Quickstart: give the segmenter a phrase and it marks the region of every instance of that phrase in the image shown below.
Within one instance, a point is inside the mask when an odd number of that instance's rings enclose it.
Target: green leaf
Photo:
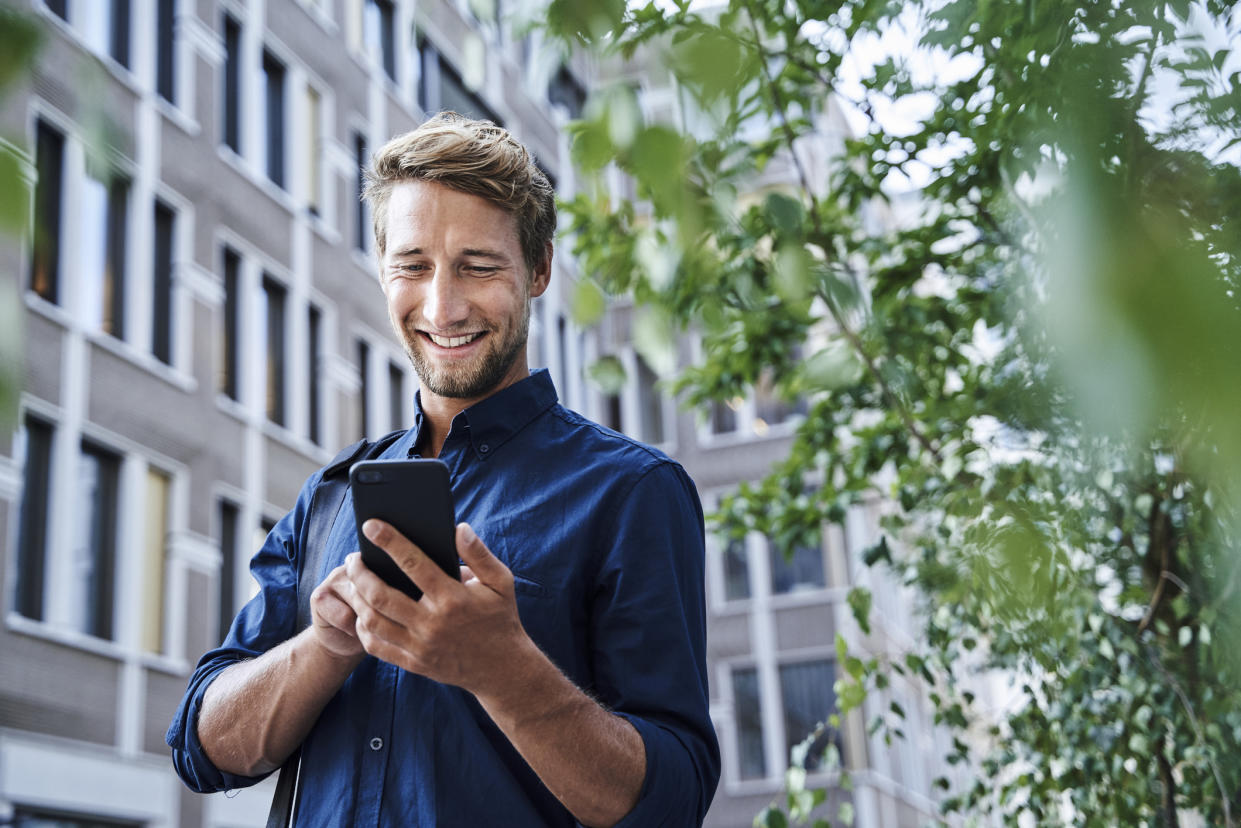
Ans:
[[[853,587],[847,595],[847,601],[854,618],[864,633],[870,634],[871,630],[869,618],[872,604],[872,596],[870,591],[864,587]]]
[[[619,393],[625,386],[627,379],[627,373],[619,358],[613,356],[605,356],[598,360],[588,368],[587,373],[588,378],[602,393],[610,395]]]
[[[580,278],[575,285],[571,303],[571,315],[576,324],[580,327],[587,327],[597,322],[602,316],[606,309],[606,299],[603,293],[595,282],[588,278]]]

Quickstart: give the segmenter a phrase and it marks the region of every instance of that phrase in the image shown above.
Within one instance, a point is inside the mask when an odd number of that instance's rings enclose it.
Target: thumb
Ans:
[[[467,523],[462,522],[457,525],[456,541],[458,553],[463,563],[479,581],[494,588],[498,588],[504,584],[506,579],[511,579],[511,572],[500,560],[495,557]]]

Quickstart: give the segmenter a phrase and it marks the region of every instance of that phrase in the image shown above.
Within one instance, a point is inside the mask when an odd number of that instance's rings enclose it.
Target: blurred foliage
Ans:
[[[0,429],[15,423],[21,382],[21,300],[17,274],[0,274]],[[27,16],[7,6],[0,6],[0,107],[5,104],[8,92],[26,79],[42,41],[42,34],[37,24]],[[18,155],[24,142],[0,137],[0,234],[19,235],[25,231],[30,209],[30,185],[24,169],[24,162]]]
[[[619,62],[637,55],[674,76],[681,122],[645,124],[628,86],[599,90],[572,137],[585,184],[565,207],[578,260],[604,292],[631,296],[702,340],[701,357],[680,372],[674,387],[691,406],[743,396],[769,371],[783,396],[809,403],[791,451],[768,478],[725,500],[718,520],[724,532],[759,531],[794,541],[866,500],[886,503],[882,538],[862,556],[918,590],[926,634],[917,650],[896,654],[872,645],[869,593],[849,598],[863,635],[857,656],[841,645],[837,711],[824,711],[826,728],[857,707],[872,717],[872,732],[899,739],[903,708],[881,702],[896,674],[922,681],[953,744],[946,761],[962,772],[935,781],[945,817],[1083,825],[1176,825],[1194,813],[1211,825],[1235,825],[1241,813],[1241,375],[1241,171],[1241,54],[1235,54],[1241,15],[1223,0],[1062,3],[1043,0],[737,0],[707,10],[681,1],[619,7],[608,1],[552,5],[549,30]],[[794,755],[785,793],[755,823],[828,822]],[[982,711],[969,679],[983,670],[1010,677],[1017,699],[1003,711]],[[637,204],[608,191],[610,165],[634,178]],[[834,95],[863,125],[842,140],[830,106]],[[600,302],[584,288],[578,303],[597,319]],[[598,372],[614,384],[615,364]]]

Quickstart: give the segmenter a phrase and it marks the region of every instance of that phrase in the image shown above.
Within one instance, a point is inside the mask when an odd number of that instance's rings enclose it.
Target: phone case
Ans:
[[[375,460],[358,462],[350,468],[350,481],[358,542],[363,562],[386,582],[416,600],[421,598],[422,592],[387,553],[369,541],[362,533],[362,525],[367,519],[377,518],[387,522],[426,553],[447,575],[459,579],[459,561],[455,545],[455,515],[447,466],[442,461],[431,459]]]

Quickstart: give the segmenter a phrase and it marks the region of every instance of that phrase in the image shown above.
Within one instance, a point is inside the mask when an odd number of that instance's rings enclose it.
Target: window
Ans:
[[[308,381],[307,386],[308,402],[308,437],[313,443],[322,445],[323,441],[322,431],[321,384],[321,341],[322,313],[315,305],[309,305],[308,310]]]
[[[44,580],[46,567],[53,427],[41,420],[27,415],[25,422],[25,459],[18,536],[16,587],[16,609],[21,616],[42,621],[44,614]]]
[[[120,459],[115,453],[87,441],[82,442],[77,472],[74,515],[75,523],[70,572],[62,587],[67,593],[68,622],[71,628],[99,638],[109,639],[113,637],[113,600],[116,554]]]
[[[439,52],[425,35],[419,34],[416,41],[421,64],[418,80],[418,104],[425,113],[451,109],[469,117],[490,120],[499,125],[504,124],[480,97],[466,87],[459,73]]]
[[[737,410],[740,402],[734,400],[726,401],[715,400],[711,403],[709,420],[711,433],[717,435],[733,433],[737,430],[738,426]]]
[[[368,380],[370,356],[370,350],[368,344],[363,339],[358,339],[356,343],[357,363],[359,379],[359,397],[358,422],[359,436],[365,438],[368,433],[369,407],[369,384]]]
[[[389,417],[391,430],[401,429],[405,426],[404,403],[404,373],[400,365],[394,362],[389,362],[389,398],[390,408]]]
[[[364,12],[364,41],[367,52],[372,55],[378,57],[387,76],[395,81],[396,77],[394,27],[394,10],[392,0],[367,0]]]
[[[49,10],[63,20],[67,20],[67,0],[44,0],[45,3]]]
[[[559,370],[556,384],[562,399],[568,399],[568,356],[567,333],[567,322],[564,315],[558,315],[556,328],[558,363]]]
[[[737,742],[738,771],[740,779],[753,779],[766,777],[766,765],[762,726],[758,676],[755,668],[733,669],[732,675],[733,701]]]
[[[834,680],[834,662],[826,660],[783,665],[779,669],[783,710],[786,749],[790,750],[815,731],[820,723],[825,723],[835,709]],[[807,770],[817,770],[824,766],[824,754],[830,744],[841,745],[839,732],[826,724],[823,730],[812,743],[806,755],[805,766]]]
[[[93,50],[100,54],[107,54],[119,64],[128,68],[129,64],[129,38],[130,0],[90,0],[75,4],[76,25],[81,29],[84,38]]]
[[[223,641],[226,637],[237,609],[235,598],[237,561],[238,561],[238,533],[240,509],[236,504],[226,499],[220,499],[218,503],[220,532],[219,542],[221,558],[219,589],[218,640]]]
[[[722,554],[725,591],[725,600],[740,600],[749,598],[751,595],[747,562],[747,545],[745,539],[730,538],[726,540]]]
[[[175,31],[175,10],[176,0],[157,0],[156,28],[157,44],[156,54],[157,62],[156,67],[157,93],[169,103],[175,103],[174,45]]]
[[[826,586],[823,549],[821,542],[811,545],[799,545],[793,548],[791,556],[787,559],[780,548],[773,541],[769,541],[769,552],[772,590],[774,594],[783,594],[820,589]]]
[[[261,316],[263,328],[266,332],[265,355],[265,408],[267,419],[279,425],[285,425],[286,420],[285,403],[285,377],[286,303],[287,291],[285,287],[269,276],[265,275],[262,284],[262,301]]]
[[[353,140],[355,159],[355,206],[354,248],[364,254],[367,250],[367,239],[368,235],[367,220],[367,206],[362,196],[365,185],[365,173],[368,161],[366,139],[359,133],[353,133]]]
[[[223,265],[224,301],[220,359],[219,390],[232,400],[239,400],[239,378],[240,284],[241,256],[234,250],[226,246],[223,251]]]
[[[285,66],[269,52],[264,51],[262,60],[264,107],[266,126],[264,149],[263,166],[268,177],[274,184],[283,188],[285,183]]]
[[[153,327],[152,350],[155,357],[166,364],[172,364],[172,314],[173,250],[174,244],[175,212],[160,200],[155,203],[155,225],[153,279]]]
[[[82,297],[88,326],[120,338],[124,335],[125,252],[129,185],[127,181],[107,171],[100,173],[88,170],[79,201],[79,267],[83,276]]]
[[[150,467],[147,474],[146,499],[143,515],[145,523],[143,560],[144,570],[143,622],[142,631],[144,651],[154,653],[164,653],[164,589],[166,573],[166,543],[169,531],[169,509],[171,482],[170,476],[159,470]]]
[[[659,444],[665,441],[665,436],[662,396],[657,386],[658,377],[641,356],[636,355],[637,371],[637,390],[639,425],[638,438],[648,443]]]
[[[139,828],[140,823],[117,820],[89,815],[67,813],[28,808],[24,806],[17,806],[13,812],[11,825],[15,828]]]
[[[223,109],[222,118],[224,144],[237,153],[241,153],[240,132],[241,94],[240,82],[241,70],[241,26],[232,16],[225,15],[223,21],[225,58],[224,65]]]
[[[604,396],[603,405],[603,412],[604,420],[602,424],[611,429],[618,432],[622,430],[622,401],[619,394],[613,393]]]
[[[45,300],[55,303],[59,301],[60,249],[63,191],[64,136],[41,120],[36,123],[36,157],[37,179],[35,194],[35,222],[29,288]]]
[[[572,120],[580,118],[585,105],[587,94],[583,86],[563,63],[549,83],[547,95],[550,103],[554,106],[562,107]]]
[[[306,167],[305,171],[307,192],[307,211],[316,216],[320,215],[321,183],[319,156],[321,144],[320,126],[321,118],[321,96],[314,87],[306,85],[306,127],[304,132],[305,144],[304,150]]]
[[[797,415],[804,415],[808,409],[805,398],[800,398],[790,403],[779,396],[776,387],[774,375],[770,368],[764,368],[755,386],[755,431],[761,435],[767,427],[785,422]],[[795,349],[793,360],[800,361],[800,351]]]

